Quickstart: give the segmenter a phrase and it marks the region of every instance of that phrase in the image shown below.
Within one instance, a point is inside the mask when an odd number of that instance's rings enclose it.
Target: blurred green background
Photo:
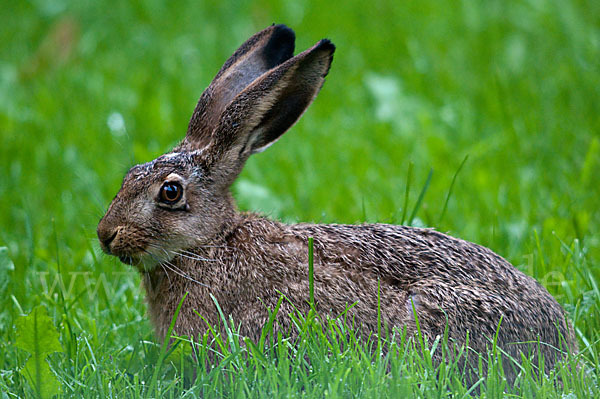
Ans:
[[[6,346],[14,339],[13,320],[39,303],[45,304],[64,334],[64,319],[71,320],[73,334],[91,334],[110,349],[152,335],[135,272],[100,253],[94,230],[129,167],[166,152],[183,137],[197,99],[227,57],[249,36],[272,23],[284,23],[296,30],[298,52],[326,36],[337,45],[332,69],[318,98],[296,126],[268,151],[251,158],[233,189],[241,209],[257,210],[285,221],[402,223],[402,214],[411,214],[431,170],[431,179],[413,224],[431,227],[489,247],[547,286],[576,320],[579,338],[594,343],[600,326],[600,301],[596,282],[600,276],[600,116],[600,1],[377,1],[124,1],[2,0],[0,14],[0,246],[5,246],[15,269],[1,271],[8,284],[0,285],[0,330]],[[72,286],[65,309],[47,284],[61,272]],[[93,285],[105,278],[109,286],[89,295],[84,280]],[[0,365],[5,371],[16,366],[7,348]],[[455,174],[456,179],[444,214],[444,207]]]

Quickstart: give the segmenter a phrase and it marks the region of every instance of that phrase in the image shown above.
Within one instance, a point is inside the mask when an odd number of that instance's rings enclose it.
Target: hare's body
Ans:
[[[150,313],[160,336],[164,336],[181,297],[188,291],[189,296],[175,327],[178,333],[196,336],[205,332],[207,327],[194,312],[201,314],[213,324],[219,324],[220,316],[211,295],[216,299],[224,313],[240,324],[240,333],[257,340],[268,317],[267,307],[273,309],[282,294],[288,301],[282,303],[275,328],[288,335],[298,333],[290,325],[289,313],[297,309],[307,315],[309,307],[308,258],[308,237],[314,237],[314,287],[316,307],[319,313],[339,316],[349,308],[345,316],[348,321],[355,321],[363,336],[377,331],[377,293],[379,280],[381,317],[385,326],[406,328],[409,333],[415,333],[415,311],[423,333],[431,342],[447,328],[451,340],[459,346],[464,345],[469,332],[469,348],[477,353],[485,353],[500,324],[497,345],[516,359],[519,351],[535,353],[538,340],[548,345],[543,351],[548,363],[554,363],[559,353],[554,349],[573,345],[574,339],[561,308],[542,286],[488,249],[432,230],[382,224],[344,225],[283,224],[252,215],[239,215],[232,223],[231,230],[208,247],[195,249],[194,254],[174,258],[171,262],[190,277],[208,286],[202,286],[188,278],[171,274],[167,277],[164,269],[156,268],[146,278]],[[532,346],[514,344],[531,340]],[[476,353],[471,353],[471,359],[477,361]]]
[[[542,353],[549,368],[561,357],[561,350],[576,350],[576,342],[562,309],[543,287],[486,248],[432,230],[380,224],[366,225],[287,225],[251,214],[238,214],[228,189],[250,155],[263,150],[279,138],[300,116],[319,91],[331,63],[334,46],[325,39],[293,58],[294,33],[284,26],[271,26],[249,39],[230,57],[202,96],[191,118],[186,137],[176,149],[149,163],[131,168],[120,190],[97,229],[102,249],[143,271],[151,316],[160,337],[164,336],[183,295],[189,292],[175,325],[175,333],[198,336],[207,330],[206,321],[217,326],[221,321],[213,296],[225,315],[239,324],[241,334],[257,339],[271,310],[283,294],[284,298],[274,328],[284,334],[297,335],[289,316],[294,310],[309,311],[308,237],[314,237],[314,289],[317,312],[335,317],[343,313],[363,337],[378,330],[378,294],[384,327],[406,329],[409,334],[416,333],[416,315],[423,335],[431,342],[447,330],[451,341],[460,347],[466,345],[477,352],[484,352],[496,334],[498,346],[517,360],[521,352]],[[507,375],[513,379],[514,373],[507,369]],[[440,350],[433,355],[439,360]]]

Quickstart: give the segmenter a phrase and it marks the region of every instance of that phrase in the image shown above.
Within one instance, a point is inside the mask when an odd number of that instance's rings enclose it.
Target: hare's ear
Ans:
[[[231,181],[238,173],[249,155],[263,150],[274,142],[294,124],[314,99],[322,86],[330,67],[335,47],[329,40],[324,39],[312,47],[263,74],[235,97],[223,112],[217,126],[212,135],[212,141],[203,152],[210,165],[217,165],[219,173],[229,176],[226,180]]]
[[[236,96],[261,75],[292,57],[294,50],[295,33],[284,25],[273,25],[251,37],[227,60],[209,86],[202,95],[194,111],[187,130],[186,141],[196,148],[202,148],[211,142],[212,134],[219,121],[224,110]]]

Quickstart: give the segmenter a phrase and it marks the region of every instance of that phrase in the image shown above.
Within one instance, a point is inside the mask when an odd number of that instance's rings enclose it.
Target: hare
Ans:
[[[295,32],[283,25],[273,25],[252,36],[228,59],[198,101],[183,141],[168,153],[152,161],[131,167],[96,231],[103,251],[137,267],[142,274],[150,314],[158,336],[164,338],[181,298],[189,292],[174,327],[177,334],[195,336],[206,332],[206,323],[198,314],[214,325],[221,321],[211,294],[216,299],[226,317],[231,316],[240,326],[240,333],[257,340],[268,317],[267,307],[273,309],[282,294],[286,297],[276,317],[275,330],[295,336],[289,315],[296,310],[309,312],[308,237],[314,237],[314,297],[318,313],[336,317],[346,311],[362,334],[377,333],[378,297],[383,325],[416,333],[416,315],[423,335],[431,342],[447,329],[450,340],[459,347],[468,344],[470,350],[483,354],[498,331],[497,345],[516,360],[521,354],[543,354],[547,368],[552,366],[568,351],[577,351],[576,340],[563,310],[546,289],[487,248],[428,229],[382,224],[342,225],[301,224],[289,225],[253,214],[238,212],[229,189],[250,155],[265,150],[298,120],[320,90],[331,65],[335,46],[326,38],[294,57]],[[506,368],[507,377],[514,379],[516,371]],[[440,361],[439,349],[433,357]]]

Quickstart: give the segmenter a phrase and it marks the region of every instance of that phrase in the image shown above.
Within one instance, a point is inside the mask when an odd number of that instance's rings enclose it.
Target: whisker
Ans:
[[[154,243],[148,243],[148,246],[163,251],[167,256],[167,258],[171,258],[170,253],[184,257],[189,259],[203,261],[212,262],[216,262],[219,260],[204,257],[198,254],[185,249],[173,250],[168,250]],[[221,248],[230,250],[237,249],[231,246],[223,245],[196,245],[197,248]]]
[[[175,254],[189,259],[203,261],[211,262],[215,262],[219,260],[206,258],[188,251],[171,251]]]
[[[159,263],[163,269],[165,268],[180,276],[189,280],[195,283],[205,287],[210,288],[211,287],[194,279],[168,260],[160,261],[152,254],[151,255],[146,249],[145,252],[149,253],[153,259],[159,262]],[[169,259],[169,252],[177,253],[174,251],[169,251],[164,248],[159,247],[155,245],[150,244],[150,246],[163,251]],[[168,277],[168,272],[167,275]]]
[[[171,279],[170,278],[168,271],[162,263],[159,263],[160,266],[163,271],[167,277],[167,278],[169,282],[169,287],[172,287],[173,284]]]
[[[144,249],[144,252],[150,255],[161,267],[165,273],[169,281],[169,286],[172,286],[172,282],[170,278],[169,274],[165,268],[162,264],[162,263],[155,255]]]
[[[195,246],[199,248],[219,248],[232,249],[236,249],[236,248],[231,246],[225,245],[204,245],[196,244]]]
[[[212,288],[211,287],[194,279],[188,275],[177,269],[174,265],[169,262],[165,262],[160,264],[165,267],[174,273],[197,284],[208,288]]]

